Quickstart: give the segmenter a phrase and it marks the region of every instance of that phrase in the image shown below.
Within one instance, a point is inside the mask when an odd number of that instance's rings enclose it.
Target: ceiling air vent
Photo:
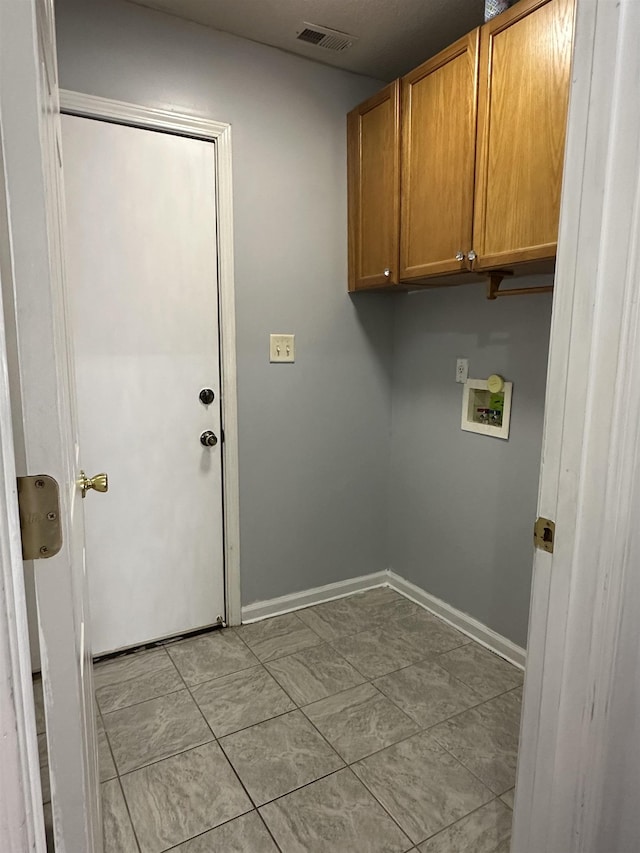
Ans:
[[[304,22],[296,37],[299,40],[328,50],[337,51],[341,51],[350,47],[358,40],[357,37],[335,30],[317,25]]]

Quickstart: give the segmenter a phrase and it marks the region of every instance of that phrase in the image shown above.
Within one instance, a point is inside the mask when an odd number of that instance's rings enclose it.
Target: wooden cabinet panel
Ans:
[[[478,256],[474,269],[488,269],[555,256],[556,250],[568,101],[573,28],[573,0],[522,0],[511,9],[484,25],[481,34],[480,74],[478,110],[478,142],[473,247]]]
[[[478,50],[479,30],[475,30],[402,78],[402,146],[400,279],[407,280],[467,269],[465,259],[456,260],[457,253],[467,254],[471,248],[473,208]]]
[[[395,81],[349,114],[347,123],[349,226],[349,290],[355,290],[388,286],[399,283],[398,245],[399,241],[400,154],[399,125],[399,81]]]

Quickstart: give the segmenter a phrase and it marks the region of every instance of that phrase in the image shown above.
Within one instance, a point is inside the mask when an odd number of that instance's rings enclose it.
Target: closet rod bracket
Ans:
[[[500,289],[503,279],[508,275],[512,275],[512,272],[503,271],[488,274],[487,287],[487,299],[494,300],[501,296],[508,296],[527,295],[545,293],[549,293],[553,291],[553,285],[547,285],[519,288]]]

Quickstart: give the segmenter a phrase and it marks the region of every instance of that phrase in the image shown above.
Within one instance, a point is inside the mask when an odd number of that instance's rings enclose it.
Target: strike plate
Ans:
[[[543,550],[549,553],[553,553],[554,549],[555,529],[555,522],[546,518],[541,517],[537,519],[534,528],[534,544],[537,549]]]
[[[57,480],[47,475],[18,477],[18,496],[22,543],[23,560],[45,559],[54,556],[62,549],[62,530],[60,521],[59,490]]]

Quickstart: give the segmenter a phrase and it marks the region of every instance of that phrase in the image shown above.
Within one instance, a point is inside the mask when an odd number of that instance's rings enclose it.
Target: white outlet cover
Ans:
[[[456,382],[462,384],[466,382],[468,378],[469,362],[467,358],[458,358],[456,364]]]
[[[270,334],[270,363],[293,363],[295,360],[295,334]]]

